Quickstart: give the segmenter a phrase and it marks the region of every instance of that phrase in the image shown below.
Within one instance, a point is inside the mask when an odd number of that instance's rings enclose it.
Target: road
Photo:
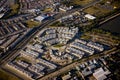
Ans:
[[[114,19],[116,17],[120,16],[120,13],[116,13],[118,14],[111,16],[98,24],[101,25],[105,23],[110,20]]]
[[[13,47],[15,48],[11,48],[8,52],[4,53],[6,54],[2,56],[4,57],[0,58],[0,64],[1,66],[4,62],[4,64],[10,61],[16,57],[21,49],[22,49],[27,45],[29,41],[31,41],[34,37],[39,31],[39,30],[43,29],[43,28],[48,26],[53,22],[55,21],[49,21],[48,23],[44,24],[43,24],[39,27],[33,29],[25,35],[26,36],[22,38],[16,45],[16,46]]]
[[[50,25],[60,18],[64,16],[68,15],[75,12],[75,11],[82,10],[91,6],[95,4],[100,2],[102,0],[97,0],[87,5],[82,8],[80,8],[72,9],[72,10],[65,13],[63,13],[56,15],[54,19],[47,21],[44,22],[38,27],[33,28],[30,32],[26,34],[24,38],[19,41],[16,45],[17,46],[15,46],[8,51],[6,52],[4,56],[0,58],[0,65],[4,64],[12,60],[18,55],[19,51],[25,47],[28,43],[29,42],[30,42],[39,31],[46,27]]]

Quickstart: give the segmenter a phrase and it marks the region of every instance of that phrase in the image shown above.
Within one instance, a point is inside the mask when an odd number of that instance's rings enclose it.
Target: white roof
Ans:
[[[35,18],[35,20],[40,21],[44,20],[46,18],[43,16],[39,16]]]
[[[96,17],[93,16],[89,14],[86,14],[85,17],[89,19],[93,19],[92,20],[96,18]]]
[[[35,12],[36,9],[29,9],[31,10],[27,10],[30,12]]]
[[[72,77],[68,74],[62,77],[63,80],[66,80]]]
[[[97,69],[93,74],[93,76],[98,80],[103,80],[107,78],[107,76],[105,75],[109,74],[109,71],[105,71],[101,68]]]
[[[0,14],[0,18],[1,18],[5,15],[4,14],[5,13]]]
[[[27,11],[31,12],[40,11],[40,9],[30,9]]]
[[[0,11],[4,10],[3,9],[3,8],[4,7],[0,8]]]

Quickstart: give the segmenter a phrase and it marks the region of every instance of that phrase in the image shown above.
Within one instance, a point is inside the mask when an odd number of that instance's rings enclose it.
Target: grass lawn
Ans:
[[[36,27],[40,25],[40,22],[28,20],[28,21],[25,22],[28,28],[31,28]]]
[[[95,0],[71,0],[73,4],[83,6],[92,2],[93,1]]]
[[[8,18],[13,17],[13,16],[18,14],[20,5],[19,4],[15,4],[10,6],[11,11],[10,12],[6,14],[7,15],[2,18]]]
[[[65,0],[61,3],[68,6],[83,6],[88,4],[94,1],[95,0]]]
[[[29,63],[31,63],[31,59],[30,59],[23,57],[17,57],[16,59],[17,61],[21,60],[25,61]]]
[[[18,78],[4,71],[0,69],[0,80],[20,80]]]
[[[93,38],[91,36],[83,35],[79,38],[87,40],[91,40]]]
[[[60,21],[57,21],[55,22],[49,26],[54,27],[57,26],[55,27],[66,26],[64,24],[59,22]]]
[[[91,7],[90,7],[84,10],[84,12],[88,13],[92,15],[98,14],[96,15],[101,14],[99,12],[101,11],[97,9],[99,8],[97,8],[93,6]]]
[[[107,1],[103,0],[105,1],[100,2],[100,3],[90,7],[84,10],[84,12],[88,13],[92,15],[95,15],[96,17],[100,17],[110,13],[111,12],[115,10],[113,9],[117,9],[120,8],[120,0],[119,1],[117,0],[110,3],[112,4],[107,4]],[[110,10],[106,8],[102,8],[99,6],[104,6],[102,5],[107,5],[114,8],[112,9],[114,10]]]
[[[46,10],[45,8],[43,12],[49,12],[53,10],[52,8],[46,8]]]
[[[101,8],[94,6],[92,6],[84,10],[84,12],[95,16],[98,17],[102,16],[109,13],[111,11],[109,10],[105,10]]]
[[[57,45],[53,45],[53,47],[57,47],[58,48],[64,46],[64,44],[55,44]]]
[[[15,4],[10,6],[12,10],[10,14],[11,15],[17,14],[19,10],[19,4]]]

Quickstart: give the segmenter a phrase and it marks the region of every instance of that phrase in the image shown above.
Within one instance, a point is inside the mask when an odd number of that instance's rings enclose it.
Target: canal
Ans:
[[[99,28],[106,30],[109,30],[110,32],[117,33],[120,35],[120,16],[117,17],[101,25]]]

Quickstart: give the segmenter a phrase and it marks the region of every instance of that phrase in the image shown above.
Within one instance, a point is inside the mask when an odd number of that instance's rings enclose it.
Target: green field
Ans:
[[[11,11],[10,11],[4,16],[2,17],[4,18],[6,18],[4,19],[12,17],[18,14],[20,6],[19,4],[15,4],[10,6]]]
[[[36,27],[40,25],[40,22],[29,20],[24,23],[26,24],[28,28],[31,28]]]
[[[73,4],[83,6],[88,4],[92,2],[93,1],[95,0],[71,0]]]
[[[95,0],[65,0],[61,3],[64,4],[67,6],[83,6],[88,4],[94,1]]]
[[[59,44],[61,43],[54,45],[52,46],[55,47],[59,48],[64,46],[64,44]]]
[[[92,6],[84,10],[85,13],[90,13],[88,14],[95,15],[97,17],[103,16],[109,13],[110,12],[112,12],[110,10],[106,10],[95,6]]]
[[[88,8],[83,11],[86,13],[88,13],[97,17],[101,17],[111,13],[111,12],[115,11],[115,10],[120,8],[120,0],[116,1],[118,0],[112,2],[108,4],[107,1],[104,0],[99,3]],[[109,7],[110,8],[100,7],[103,6]],[[113,9],[110,9],[111,8]]]

